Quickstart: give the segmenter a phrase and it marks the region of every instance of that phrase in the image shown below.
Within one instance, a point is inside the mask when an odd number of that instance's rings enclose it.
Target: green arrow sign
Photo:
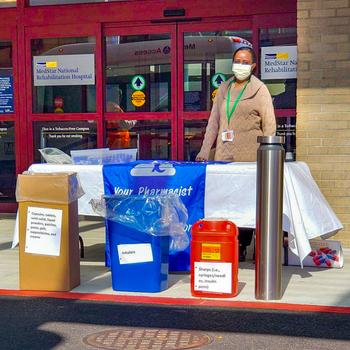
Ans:
[[[141,75],[137,75],[133,77],[131,83],[133,89],[139,91],[139,90],[143,90],[145,88],[146,84],[145,78]]]
[[[217,73],[211,77],[211,83],[214,88],[218,88],[226,79],[225,75],[222,73]]]

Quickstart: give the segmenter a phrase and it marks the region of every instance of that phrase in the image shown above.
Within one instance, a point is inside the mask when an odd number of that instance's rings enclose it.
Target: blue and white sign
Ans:
[[[79,85],[95,85],[95,61],[94,54],[82,54],[80,55],[63,55],[41,56],[33,56],[33,68],[34,86],[56,86]]]
[[[154,196],[162,194],[174,193],[178,194],[188,211],[188,221],[186,227],[186,233],[190,238],[191,227],[193,223],[204,217],[204,202],[205,182],[206,164],[198,163],[185,163],[165,161],[140,161],[131,163],[111,165],[103,166],[104,187],[106,195],[116,194],[119,195],[145,195]],[[190,250],[189,246],[186,250],[178,252],[171,252],[169,259],[169,271],[189,271],[190,267]],[[107,228],[106,243],[106,263],[108,267],[110,262],[109,247],[109,233]]]
[[[272,46],[268,47],[261,47],[261,79],[293,79],[297,78],[297,46]]]
[[[13,84],[13,80],[12,76],[0,76],[0,114],[7,113],[13,113],[14,111],[14,105]]]

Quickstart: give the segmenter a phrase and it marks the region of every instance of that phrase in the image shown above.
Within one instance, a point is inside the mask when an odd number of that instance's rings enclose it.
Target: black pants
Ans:
[[[254,232],[254,229],[250,228],[239,228],[239,233],[238,237],[239,243],[239,252],[240,258],[243,254],[245,256],[247,245],[248,247],[251,243]]]

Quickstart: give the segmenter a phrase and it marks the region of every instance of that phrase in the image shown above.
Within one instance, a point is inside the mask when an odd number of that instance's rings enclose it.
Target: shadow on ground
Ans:
[[[1,347],[5,349],[21,348],[26,349],[51,349],[62,340],[58,335],[38,330],[40,326],[48,322],[68,323],[70,328],[73,323],[79,324],[100,325],[108,327],[117,326],[148,327],[194,330],[216,332],[226,332],[244,334],[284,336],[334,340],[350,340],[350,325],[348,314],[275,311],[271,310],[254,310],[196,307],[165,307],[150,305],[123,304],[104,302],[92,302],[58,299],[40,298],[2,297],[0,307],[2,316],[0,320]]]

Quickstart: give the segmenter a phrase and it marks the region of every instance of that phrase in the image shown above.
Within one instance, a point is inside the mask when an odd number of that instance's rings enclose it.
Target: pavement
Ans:
[[[107,330],[118,330],[127,328],[132,330],[159,329],[193,330],[209,336],[212,343],[199,348],[205,350],[227,350],[242,349],[257,350],[261,349],[280,350],[304,349],[311,350],[348,350],[350,346],[350,323],[348,314],[279,311],[271,310],[176,306],[167,306],[97,302],[47,298],[0,297],[0,345],[1,349],[36,349],[40,350],[53,349],[103,349],[84,344],[83,339],[90,334]],[[125,346],[108,348],[121,350],[137,348]],[[151,347],[139,348],[137,349],[152,349]]]

